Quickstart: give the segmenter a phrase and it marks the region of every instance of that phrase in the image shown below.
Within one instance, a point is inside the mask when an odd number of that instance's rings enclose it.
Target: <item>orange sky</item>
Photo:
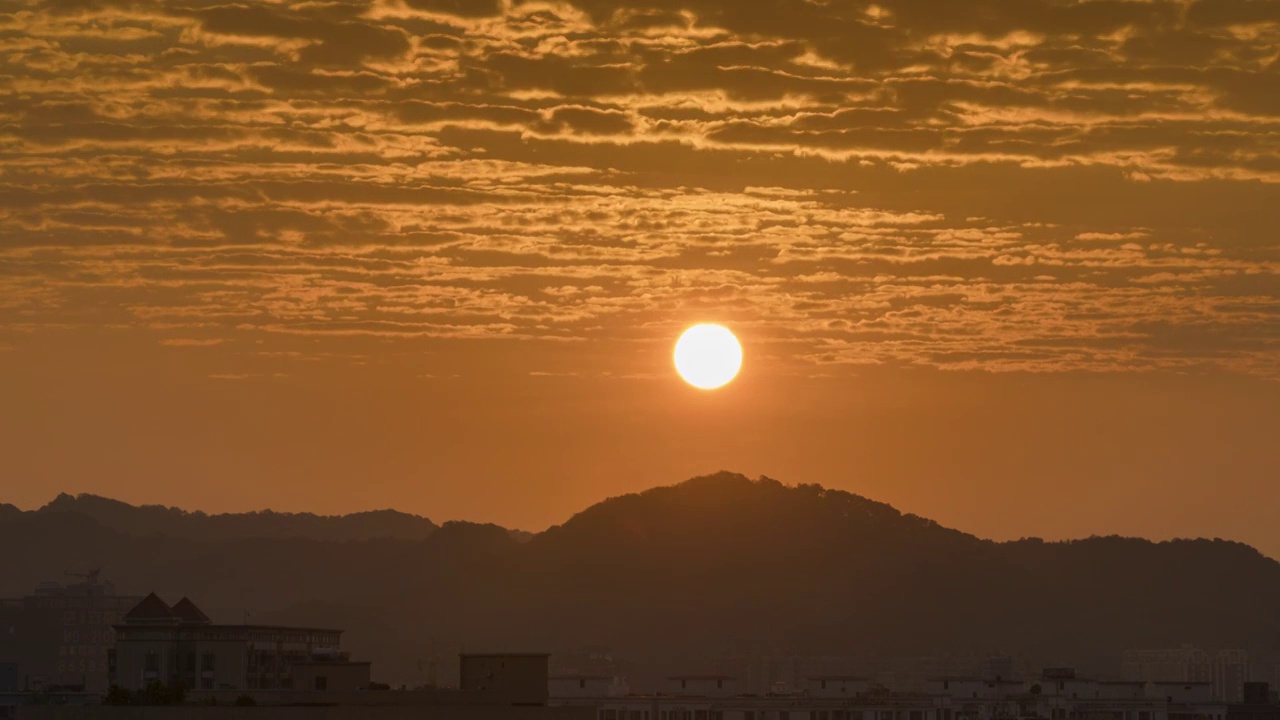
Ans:
[[[1280,395],[1280,164],[1280,4],[1271,0],[882,0],[577,0],[573,2],[342,0],[331,3],[85,0],[28,0],[0,6],[0,500],[31,508],[66,490],[212,510],[273,509],[339,512],[381,507],[539,529],[598,499],[723,468],[849,489],[984,536],[1207,535],[1246,540],[1279,557]],[[671,373],[669,352],[680,329],[699,320],[730,324],[747,351],[742,377],[718,393],[693,392]]]

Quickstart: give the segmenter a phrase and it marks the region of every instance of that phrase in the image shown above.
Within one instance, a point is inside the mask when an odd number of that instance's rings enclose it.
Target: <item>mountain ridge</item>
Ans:
[[[103,507],[122,513],[149,513],[166,516],[175,522],[189,519],[194,522],[240,520],[278,521],[301,524],[314,523],[318,526],[352,520],[388,521],[403,523],[410,532],[397,532],[395,527],[367,535],[351,531],[349,536],[340,532],[316,533],[276,531],[259,535],[230,532],[226,539],[272,537],[343,541],[383,539],[420,540],[449,524],[501,527],[520,541],[544,535],[623,503],[629,503],[672,492],[683,491],[714,484],[720,489],[736,484],[760,484],[807,492],[815,492],[822,497],[851,501],[863,508],[879,510],[883,517],[895,517],[927,527],[936,528],[981,542],[1002,545],[1026,543],[1057,545],[1104,539],[1121,539],[1157,545],[1205,541],[1238,546],[1274,562],[1280,562],[1247,543],[1222,538],[1178,537],[1160,540],[1116,534],[1098,535],[1052,540],[1031,536],[1008,540],[994,540],[945,526],[929,518],[900,511],[892,505],[850,492],[811,484],[788,485],[765,475],[753,480],[739,473],[723,471],[688,479],[672,485],[657,486],[642,491],[607,497],[572,515],[565,521],[538,532],[508,528],[492,523],[449,519],[439,524],[424,516],[388,508],[341,514],[325,514],[302,511],[279,511],[269,508],[243,512],[213,513],[160,504],[133,504],[93,493],[59,493],[47,503],[32,510],[24,510],[12,504],[0,502],[0,519],[33,513],[75,513],[90,517],[106,526],[132,535],[167,534],[153,530],[140,531],[137,524],[119,522],[104,516]],[[202,539],[199,533],[182,532],[172,536]]]
[[[322,515],[306,512],[279,512],[269,509],[251,512],[214,514],[155,504],[134,505],[91,493],[76,494],[60,493],[52,500],[32,513],[70,513],[88,516],[108,527],[137,536],[156,535],[203,540],[224,540],[260,537],[296,537],[340,541],[392,538],[421,541],[440,528],[427,518],[390,509],[366,511],[341,515]]]
[[[328,530],[313,537],[196,532],[141,535],[69,509],[65,499],[53,510],[0,514],[0,546],[24,547],[0,578],[0,593],[27,593],[54,568],[101,568],[122,592],[191,598],[214,617],[300,618],[349,630],[344,642],[356,655],[372,659],[385,680],[412,683],[427,647],[447,654],[462,648],[540,647],[561,655],[589,645],[607,645],[623,657],[642,658],[654,672],[708,669],[724,654],[765,652],[809,656],[954,653],[980,648],[1104,668],[1126,649],[1197,644],[1210,648],[1245,647],[1258,657],[1280,657],[1280,564],[1244,543],[1205,539],[1160,541],[1111,536],[1065,541],[983,539],[845,491],[719,473],[600,501],[524,541],[497,525],[446,521],[421,538],[381,536],[336,541]],[[168,513],[182,523],[209,522],[190,515]],[[289,514],[255,515],[256,522]]]

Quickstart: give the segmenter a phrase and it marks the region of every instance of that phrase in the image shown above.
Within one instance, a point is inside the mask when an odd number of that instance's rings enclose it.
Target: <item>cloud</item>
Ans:
[[[1275,2],[1054,1],[772,3],[689,0],[464,3],[427,0],[290,4],[193,0],[182,4],[25,1],[0,20],[6,47],[0,71],[13,91],[0,100],[0,308],[25,335],[69,327],[143,328],[164,345],[234,359],[250,343],[284,362],[362,360],[384,342],[657,342],[691,314],[715,315],[794,349],[795,362],[836,367],[864,363],[1023,371],[1224,369],[1268,376],[1280,374],[1274,211],[1280,178],[1280,77],[1274,71],[1280,24]]]
[[[226,341],[222,338],[206,338],[202,339],[194,338],[168,338],[160,341],[161,345],[172,347],[210,347],[220,345]]]

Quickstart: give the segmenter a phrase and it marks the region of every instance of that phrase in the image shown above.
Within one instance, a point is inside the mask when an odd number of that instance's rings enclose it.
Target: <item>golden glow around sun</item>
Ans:
[[[723,326],[714,324],[700,324],[689,328],[681,336],[675,345],[674,360],[677,371],[684,380],[695,387],[706,390],[719,388],[731,381],[739,372],[742,362],[742,347],[732,332]]]

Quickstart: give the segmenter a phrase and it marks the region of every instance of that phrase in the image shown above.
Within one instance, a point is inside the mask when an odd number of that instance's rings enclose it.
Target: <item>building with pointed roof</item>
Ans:
[[[212,623],[210,618],[202,611],[188,598],[184,597],[171,607],[172,614],[179,618],[183,624],[207,625]]]
[[[134,624],[154,624],[169,625],[178,624],[181,620],[167,604],[152,591],[122,617],[122,622]]]
[[[155,682],[195,691],[310,690],[359,690],[369,686],[371,663],[354,661],[339,647],[342,630],[251,624],[230,625],[216,624],[192,601],[185,597],[171,606],[153,592],[136,604],[115,627],[116,647],[111,656],[111,682],[129,690],[140,690]]]

